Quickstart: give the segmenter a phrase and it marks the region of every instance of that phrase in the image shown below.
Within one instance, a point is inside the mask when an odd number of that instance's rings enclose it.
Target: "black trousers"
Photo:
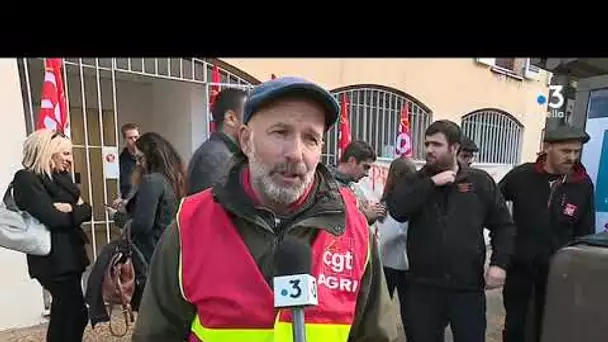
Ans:
[[[503,291],[503,301],[506,313],[505,322],[503,333],[503,342],[522,342],[526,341],[527,331],[532,328],[534,337],[533,341],[540,341],[541,332],[544,309],[548,271],[548,265],[536,265],[513,262],[507,271],[507,275]],[[534,314],[533,327],[526,326],[530,320],[529,314],[530,302],[533,297],[533,302]]]
[[[408,287],[407,300],[407,312],[411,312],[407,317],[409,335],[408,342],[444,342],[445,328],[450,325],[454,338],[454,342],[484,342],[486,330],[486,300],[484,291],[461,291],[411,282]]]
[[[407,320],[406,302],[407,290],[407,271],[394,269],[388,267],[384,267],[384,271],[388,287],[388,291],[391,298],[392,299],[396,290],[398,294],[400,306],[400,314],[407,341],[411,341],[408,337]]]
[[[50,320],[47,332],[47,342],[82,342],[84,331],[88,322],[88,314],[83,295],[81,284],[81,274],[71,274],[54,279],[47,279],[39,280],[42,286],[51,293],[52,299],[50,314]]]

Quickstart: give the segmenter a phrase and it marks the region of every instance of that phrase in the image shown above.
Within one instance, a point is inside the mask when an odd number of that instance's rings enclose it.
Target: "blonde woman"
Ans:
[[[80,225],[91,219],[91,207],[82,200],[80,190],[72,180],[70,172],[72,165],[72,145],[70,140],[60,133],[47,130],[38,130],[27,137],[23,147],[23,169],[15,174],[13,185],[14,198],[18,207],[35,217],[47,226],[51,232],[51,253],[46,256],[27,255],[27,263],[30,276],[38,281],[52,296],[52,301],[47,338],[48,342],[63,342],[82,341],[84,330],[88,321],[88,317],[81,286],[82,274],[89,263],[85,248],[88,240]]]

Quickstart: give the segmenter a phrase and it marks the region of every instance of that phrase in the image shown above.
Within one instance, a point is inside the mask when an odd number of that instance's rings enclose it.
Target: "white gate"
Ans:
[[[65,58],[64,79],[67,106],[69,110],[72,138],[74,146],[74,176],[82,191],[82,196],[93,208],[92,220],[82,225],[92,241],[89,252],[94,260],[100,248],[119,234],[119,229],[114,226],[103,205],[113,201],[118,195],[119,184],[117,179],[107,179],[101,151],[107,148],[115,148],[121,151],[120,123],[127,121],[125,115],[135,112],[149,100],[158,95],[150,93],[150,84],[163,81],[193,85],[201,88],[201,95],[204,99],[204,105],[200,114],[204,119],[205,124],[204,137],[208,137],[208,91],[210,86],[247,88],[260,82],[249,76],[240,77],[220,66],[221,83],[217,84],[210,84],[213,66],[210,61],[194,58]],[[28,134],[33,131],[40,108],[40,92],[44,75],[44,60],[40,58],[24,58],[19,60],[19,67]],[[162,129],[164,123],[158,123],[157,133],[163,134]],[[143,94],[146,89],[152,96],[136,96]],[[171,107],[171,102],[163,105]]]

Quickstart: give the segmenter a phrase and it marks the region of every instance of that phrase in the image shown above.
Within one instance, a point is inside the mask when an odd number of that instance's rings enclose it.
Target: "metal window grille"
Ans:
[[[165,80],[169,82],[184,82],[204,85],[205,106],[209,102],[208,97],[213,64],[205,60],[193,58],[66,58],[63,72],[67,104],[72,125],[72,139],[74,147],[74,167],[79,174],[83,199],[93,207],[92,220],[82,225],[91,240],[91,257],[96,258],[98,252],[103,245],[119,235],[119,230],[114,226],[103,205],[112,201],[118,194],[119,181],[105,179],[102,158],[102,148],[107,147],[119,147],[119,108],[117,104],[121,97],[116,85],[128,75],[135,78],[146,77]],[[18,60],[28,135],[34,130],[40,107],[40,95],[44,71],[44,58],[23,58]],[[220,84],[220,89],[227,87],[238,87],[248,89],[253,82],[228,71],[220,67]],[[209,116],[209,108],[200,114]],[[101,164],[101,168],[94,166]]]
[[[504,112],[497,110],[488,109],[473,112],[467,115],[462,118],[462,125],[463,133],[474,141],[478,145],[479,149],[477,160],[480,163],[489,163],[514,165],[520,163],[523,137],[523,125],[510,115]]]
[[[431,122],[432,116],[430,110],[415,100],[402,95],[396,91],[391,91],[383,87],[363,86],[357,86],[343,90],[331,91],[339,102],[343,93],[347,95],[349,106],[349,118],[352,140],[364,140],[374,147],[378,156],[390,158],[394,156],[395,141],[399,127],[401,110],[406,103],[409,110],[409,119],[412,133],[413,155],[415,160],[424,160],[424,132]],[[340,122],[326,133],[325,141],[324,162],[328,165],[337,165],[337,147]]]

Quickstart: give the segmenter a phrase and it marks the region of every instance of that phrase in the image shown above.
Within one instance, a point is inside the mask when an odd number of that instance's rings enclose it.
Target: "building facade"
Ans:
[[[481,147],[477,162],[508,167],[534,158],[538,151],[547,108],[536,103],[539,95],[547,95],[548,74],[531,66],[526,58],[398,59],[254,59],[156,58],[66,58],[64,74],[74,150],[74,176],[82,190],[83,196],[93,207],[93,220],[83,227],[93,240],[88,253],[94,258],[102,246],[118,235],[118,230],[104,211],[104,204],[109,203],[118,195],[118,182],[105,156],[121,152],[122,144],[119,127],[126,122],[135,122],[145,131],[156,131],[169,139],[187,162],[196,147],[208,137],[208,95],[211,86],[247,88],[276,76],[300,76],[316,81],[330,90],[340,100],[345,100],[349,109],[352,139],[362,139],[371,143],[384,160],[392,158],[400,113],[405,106],[409,113],[416,159],[424,159],[424,130],[434,120],[449,119],[461,124],[464,131]],[[0,189],[5,189],[20,164],[22,142],[35,126],[44,74],[43,59],[1,59],[0,66],[3,92],[0,96],[0,106],[4,119],[0,136],[5,150],[0,177]],[[0,264],[5,275],[0,283],[0,330],[39,323],[44,306],[42,292],[36,282],[28,279],[24,255],[0,249]],[[337,128],[327,134],[323,161],[332,164],[336,162]],[[211,82],[214,65],[219,69],[220,82]]]

